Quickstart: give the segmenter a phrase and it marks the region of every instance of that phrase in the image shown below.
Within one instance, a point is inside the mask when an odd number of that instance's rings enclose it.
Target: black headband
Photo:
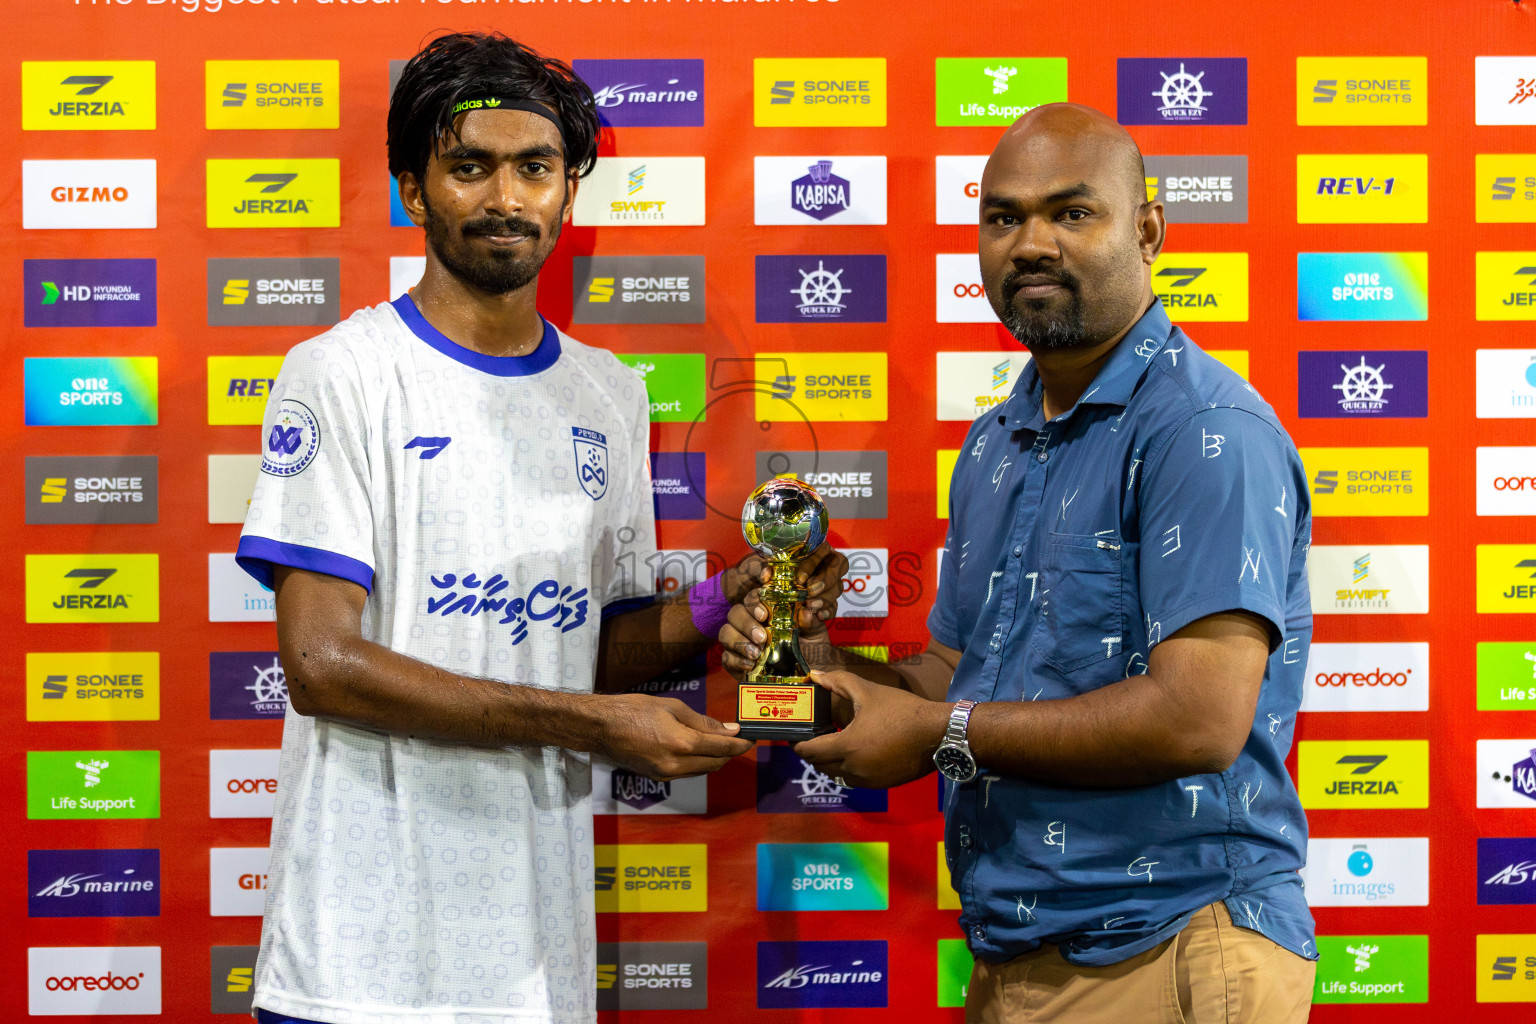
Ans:
[[[557,114],[547,106],[534,100],[526,98],[515,98],[493,95],[482,95],[460,101],[453,106],[451,114],[455,117],[462,113],[477,109],[514,109],[529,112],[549,120],[560,130],[563,138],[564,130]]]

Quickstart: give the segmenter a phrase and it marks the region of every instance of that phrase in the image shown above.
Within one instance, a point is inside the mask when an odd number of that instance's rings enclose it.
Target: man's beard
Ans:
[[[1065,308],[1055,314],[1050,311],[1051,299],[1026,299],[1021,303],[1014,302],[1026,272],[1015,268],[1001,282],[1003,300],[1000,320],[1013,337],[1030,350],[1070,349],[1083,346],[1087,341],[1077,280],[1070,274],[1063,271],[1048,275],[1067,290]],[[1041,276],[1046,272],[1031,269],[1028,276]]]
[[[558,239],[559,227],[557,223],[549,244],[541,247],[538,243],[544,232],[538,225],[522,217],[483,217],[464,222],[458,239],[454,238],[446,221],[436,215],[423,196],[426,217],[425,230],[427,244],[442,265],[457,278],[487,294],[500,295],[521,289],[536,278]],[[525,256],[501,249],[480,250],[469,246],[468,239],[476,235],[523,235],[533,244],[533,251]]]

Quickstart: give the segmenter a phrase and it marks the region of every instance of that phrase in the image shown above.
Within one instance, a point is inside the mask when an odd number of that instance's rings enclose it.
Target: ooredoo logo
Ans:
[[[979,263],[974,253],[941,253],[936,255],[936,320],[940,323],[998,323],[997,318],[982,286]]]
[[[28,949],[28,1012],[32,1015],[158,1015],[161,1011],[161,948],[157,946],[136,947],[32,947]]]
[[[1311,645],[1301,711],[1428,711],[1429,679],[1429,645],[1423,642],[1393,643],[1315,643]]]
[[[279,751],[275,749],[253,749],[249,750],[209,750],[209,815],[214,818],[268,818],[272,816],[277,786]]]

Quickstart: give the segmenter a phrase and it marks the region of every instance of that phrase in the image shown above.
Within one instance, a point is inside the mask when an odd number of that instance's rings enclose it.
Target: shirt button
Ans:
[[[965,850],[970,850],[973,844],[972,837],[968,834],[963,834],[959,840],[960,847]]]
[[[972,938],[978,943],[986,941],[986,931],[983,925],[975,925],[972,930]]]
[[[1041,451],[1037,456],[1037,461],[1042,464],[1046,462],[1048,458],[1047,452]]]
[[[989,649],[994,653],[999,651],[1001,646],[1000,642],[997,638],[993,638],[989,645]]]
[[[1022,545],[1016,545],[1013,549],[1012,553],[1014,557],[1020,557],[1022,554]]]

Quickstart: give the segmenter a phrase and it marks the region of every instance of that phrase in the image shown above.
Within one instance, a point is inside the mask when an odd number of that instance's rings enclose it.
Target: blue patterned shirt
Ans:
[[[1125,789],[1070,788],[982,771],[972,782],[952,787],[946,803],[946,851],[971,951],[985,960],[1004,961],[1051,942],[1069,962],[1096,967],[1129,958],[1173,936],[1199,907],[1224,899],[1234,921],[1307,958],[1316,958],[1312,920],[1297,871],[1305,862],[1307,824],[1285,763],[1301,698],[1312,624],[1305,565],[1310,539],[1309,498],[1299,454],[1269,405],[1237,374],[1195,346],[1156,302],[1118,345],[1074,408],[1047,423],[1039,374],[1031,362],[1008,401],[975,421],[960,452],[951,486],[949,530],[930,630],[936,641],[964,652],[948,692],[949,700],[1042,701],[1072,697],[1145,672],[1154,645],[1200,618],[1236,609],[1267,621],[1271,647],[1254,722],[1239,757],[1227,771]]]

